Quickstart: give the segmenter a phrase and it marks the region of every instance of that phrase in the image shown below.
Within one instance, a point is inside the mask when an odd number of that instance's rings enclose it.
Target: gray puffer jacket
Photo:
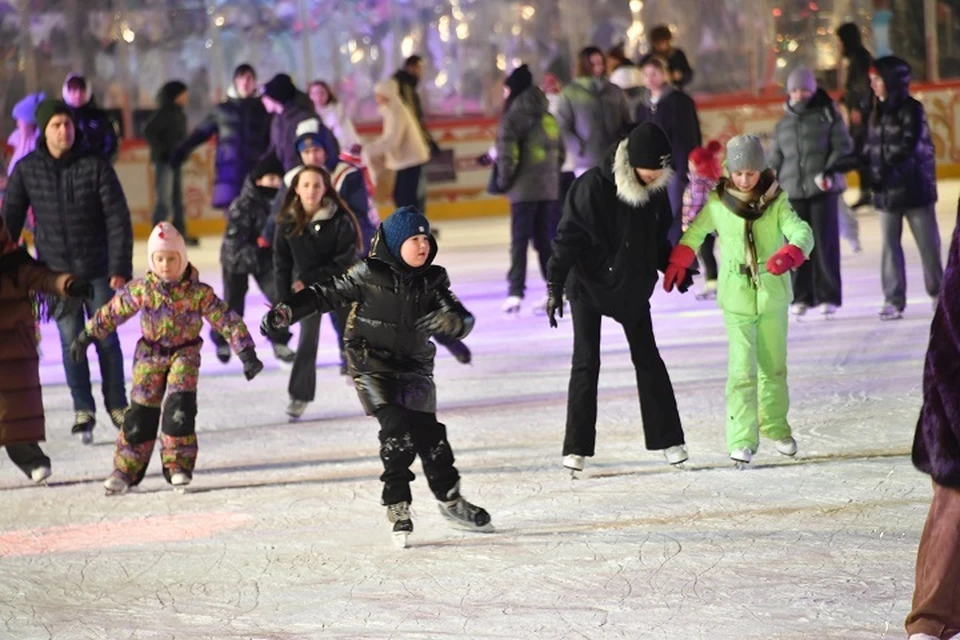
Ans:
[[[562,89],[556,116],[568,153],[573,156],[575,169],[579,173],[599,165],[616,142],[629,133],[632,121],[624,91],[607,80],[588,77],[579,77]]]
[[[805,104],[796,106],[786,105],[784,117],[776,124],[767,163],[776,173],[781,186],[792,200],[807,199],[824,193],[815,183],[816,176],[824,174],[832,178],[831,192],[840,193],[846,189],[845,172],[854,168],[857,162],[848,130],[829,95],[820,88]]]
[[[558,200],[559,196],[559,173],[565,158],[565,150],[555,118],[549,112],[547,98],[538,87],[529,87],[509,102],[500,123],[496,142],[498,187],[505,191],[511,203]]]

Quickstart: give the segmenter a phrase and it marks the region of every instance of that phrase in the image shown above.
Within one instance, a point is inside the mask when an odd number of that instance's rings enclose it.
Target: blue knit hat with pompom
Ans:
[[[402,262],[400,250],[404,242],[413,236],[430,234],[430,225],[426,217],[413,206],[404,206],[394,211],[382,224],[382,236],[387,248],[393,257]]]

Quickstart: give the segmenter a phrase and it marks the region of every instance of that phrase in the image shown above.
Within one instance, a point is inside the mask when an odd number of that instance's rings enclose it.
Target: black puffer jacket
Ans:
[[[157,97],[158,109],[144,126],[144,136],[149,146],[152,161],[165,164],[170,161],[171,155],[176,148],[187,137],[187,118],[183,107],[175,103],[176,98],[186,90],[185,85],[178,81],[172,81],[163,85],[159,91]]]
[[[290,302],[296,321],[315,312],[327,312],[340,307],[351,306],[344,337],[348,363],[364,410],[370,416],[383,405],[394,404],[416,411],[432,413],[436,412],[436,391],[433,376],[436,348],[430,340],[430,334],[417,328],[417,322],[431,312],[441,311],[458,315],[463,321],[463,331],[448,338],[460,340],[466,337],[473,325],[473,318],[450,290],[450,282],[446,270],[432,264],[437,252],[436,244],[431,237],[431,252],[427,263],[417,270],[406,267],[390,254],[381,238],[382,226],[374,239],[369,256],[356,264],[346,274],[312,286],[293,297]]]
[[[644,89],[635,116],[636,125],[649,121],[659,126],[667,135],[672,147],[672,159],[671,166],[674,172],[685,181],[687,173],[689,153],[702,144],[701,130],[695,104],[691,97],[683,92],[668,86],[664,88],[660,98],[656,105],[652,102],[649,90]]]
[[[867,141],[863,150],[877,209],[900,212],[905,209],[925,207],[938,201],[935,171],[935,151],[923,105],[909,95],[910,67],[904,60],[891,56],[877,59],[873,65],[884,81],[888,93],[885,101],[878,100],[870,117]]]
[[[283,221],[277,223],[274,240],[274,263],[278,295],[285,298],[292,290],[292,283],[297,280],[308,286],[313,283],[321,282],[344,272],[356,261],[358,251],[357,230],[347,211],[337,209],[329,219],[310,224],[298,235],[291,235],[294,228],[293,222]]]
[[[18,162],[8,183],[2,207],[3,214],[13,239],[19,238],[29,207],[33,207],[36,223],[36,242],[38,253],[50,268],[86,279],[115,276],[132,277],[132,257],[133,239],[131,218],[126,199],[115,172],[109,162],[101,157],[78,149],[79,140],[72,150],[59,159],[54,159],[48,152],[43,136],[38,139],[37,149]]]
[[[259,187],[249,177],[245,182],[241,195],[231,203],[227,213],[226,229],[221,247],[220,260],[225,273],[236,274],[258,274],[265,263],[272,267],[272,260],[265,260],[264,256],[272,256],[272,250],[258,247],[257,240],[271,212],[271,204],[278,190],[274,188]]]
[[[171,156],[171,164],[182,164],[191,151],[214,135],[218,136],[215,161],[215,175],[212,198],[212,207],[220,209],[227,208],[240,193],[246,177],[265,153],[270,143],[271,116],[265,110],[259,97],[254,96],[246,98],[232,97],[217,106],[178,147]]]
[[[569,191],[552,249],[552,255],[548,267],[548,280],[555,286],[565,286],[569,299],[586,303],[602,314],[623,321],[630,321],[642,316],[649,308],[649,300],[658,279],[658,271],[665,270],[671,249],[667,235],[674,218],[665,188],[674,174],[668,170],[654,185],[642,185],[629,163],[626,139],[623,139],[600,165],[588,171],[574,182]]]

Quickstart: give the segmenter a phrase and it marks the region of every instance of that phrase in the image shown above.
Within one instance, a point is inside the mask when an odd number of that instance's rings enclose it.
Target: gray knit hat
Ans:
[[[731,137],[727,143],[727,169],[731,173],[738,171],[763,171],[766,167],[765,154],[759,137],[753,134],[744,134]]]
[[[806,67],[800,66],[792,71],[788,77],[787,82],[787,91],[791,92],[795,90],[804,90],[813,93],[817,90],[817,84],[816,79],[812,71]]]

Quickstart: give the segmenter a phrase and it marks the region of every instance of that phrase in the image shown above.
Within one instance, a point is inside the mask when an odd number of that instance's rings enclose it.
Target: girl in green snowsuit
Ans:
[[[749,463],[758,449],[760,433],[773,440],[780,454],[792,456],[798,451],[787,420],[789,402],[786,375],[788,308],[794,296],[788,270],[796,268],[806,260],[814,246],[812,230],[792,209],[787,194],[780,189],[771,170],[765,170],[764,151],[757,135],[739,135],[727,143],[727,167],[731,178],[724,178],[671,253],[663,287],[669,291],[684,278],[696,259],[696,252],[708,234],[716,231],[723,259],[719,275],[717,303],[723,311],[729,342],[728,378],[726,388],[726,437],[729,456],[740,465]]]

